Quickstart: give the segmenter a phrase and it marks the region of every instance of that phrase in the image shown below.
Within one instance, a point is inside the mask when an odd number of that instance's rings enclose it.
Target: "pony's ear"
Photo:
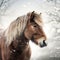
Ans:
[[[34,20],[35,15],[35,11],[31,12],[30,12],[26,15],[28,16],[28,20],[29,22],[33,22]]]
[[[31,13],[34,14],[36,12],[34,11]]]
[[[31,14],[30,18],[30,22],[34,22],[35,12],[34,10]]]
[[[43,13],[38,14],[41,16],[42,14]]]

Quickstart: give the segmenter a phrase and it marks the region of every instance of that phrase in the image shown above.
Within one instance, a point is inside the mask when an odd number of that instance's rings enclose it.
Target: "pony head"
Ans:
[[[28,13],[27,15],[29,18],[27,25],[24,32],[25,36],[27,39],[32,41],[41,47],[47,46],[46,41],[45,43],[46,39],[46,36],[43,30],[43,25],[42,27],[43,23],[41,18],[41,14],[42,13],[38,14],[33,11],[32,13]]]

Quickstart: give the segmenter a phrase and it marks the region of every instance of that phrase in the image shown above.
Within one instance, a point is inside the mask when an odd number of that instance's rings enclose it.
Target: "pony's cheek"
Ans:
[[[31,36],[32,33],[28,31],[29,32],[25,31],[24,33],[25,37],[29,40],[31,39],[32,35]]]

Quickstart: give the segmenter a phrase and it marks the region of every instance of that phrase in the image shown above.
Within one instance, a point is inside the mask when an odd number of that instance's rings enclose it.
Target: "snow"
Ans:
[[[11,22],[19,16],[20,16],[27,13],[28,12],[33,11],[33,10],[39,13],[42,12],[42,19],[44,23],[44,24],[43,28],[47,36],[47,41],[46,41],[48,45],[46,46],[48,47],[41,48],[30,41],[30,44],[32,52],[31,60],[41,60],[39,59],[44,60],[60,60],[60,0],[22,0],[24,1],[19,0],[15,2],[12,2],[15,4],[11,4],[11,6],[7,9],[5,13],[6,15],[5,16],[3,15],[1,16],[0,14],[0,22],[6,29],[8,27]],[[0,12],[3,13],[3,12],[4,11]],[[10,0],[13,1],[15,0]],[[3,7],[2,8],[3,10]]]

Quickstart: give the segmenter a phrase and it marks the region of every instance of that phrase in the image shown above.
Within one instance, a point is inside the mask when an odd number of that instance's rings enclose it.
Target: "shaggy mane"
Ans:
[[[26,26],[28,20],[28,16],[26,15],[22,16],[21,16],[17,18],[17,19],[12,22],[5,32],[6,42],[7,45],[10,45],[13,40],[18,36],[21,35],[21,34]]]

